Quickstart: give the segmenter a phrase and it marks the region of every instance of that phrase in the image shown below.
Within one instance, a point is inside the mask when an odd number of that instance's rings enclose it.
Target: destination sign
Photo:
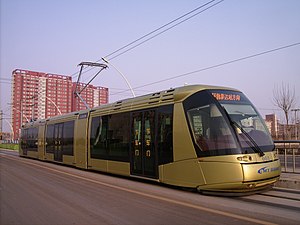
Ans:
[[[241,101],[241,95],[236,93],[232,94],[228,94],[222,93],[212,92],[212,95],[219,101]]]

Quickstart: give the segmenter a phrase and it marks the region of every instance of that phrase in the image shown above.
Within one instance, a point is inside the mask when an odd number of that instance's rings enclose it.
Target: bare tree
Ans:
[[[289,112],[290,110],[294,105],[296,101],[295,94],[295,88],[291,89],[289,85],[287,84],[282,83],[281,86],[276,86],[273,91],[273,98],[275,105],[284,111],[287,126],[289,123]]]
[[[295,92],[295,88],[291,89],[289,85],[287,84],[282,83],[281,86],[276,86],[273,90],[273,98],[274,104],[278,107],[283,110],[285,116],[287,127],[287,135],[289,138],[289,112],[296,102]]]

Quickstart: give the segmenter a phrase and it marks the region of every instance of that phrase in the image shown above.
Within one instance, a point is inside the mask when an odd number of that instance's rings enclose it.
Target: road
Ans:
[[[245,197],[222,197],[201,195],[197,193],[145,182],[76,169],[45,162],[18,157],[15,152],[0,151],[1,167],[1,225],[10,225],[21,224],[40,225],[108,224],[142,225],[193,224],[300,224],[300,193],[274,190],[260,195],[253,195]]]

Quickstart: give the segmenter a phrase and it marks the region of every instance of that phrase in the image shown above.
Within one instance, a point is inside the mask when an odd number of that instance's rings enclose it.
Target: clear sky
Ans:
[[[7,103],[11,101],[11,74],[14,69],[25,69],[42,72],[71,75],[79,71],[78,64],[83,61],[96,61],[140,37],[207,2],[203,0],[153,0],[149,1],[127,0],[114,0],[110,1],[92,0],[1,0],[1,64],[0,74],[1,96],[1,107],[5,114],[10,114]],[[219,4],[143,44],[112,60],[111,63],[125,75],[133,87],[136,87],[216,65],[255,54],[300,42],[300,0],[225,0]],[[300,108],[300,44],[296,46],[201,72],[137,89],[134,91],[139,95],[189,84],[205,84],[227,86],[237,88],[246,94],[263,115],[275,112],[284,120],[272,101],[274,87],[284,83],[295,89],[298,101],[295,107]],[[127,88],[126,83],[111,66],[95,79],[92,84],[110,88],[110,102],[132,96],[130,92],[117,93]],[[84,74],[83,81],[88,81],[95,71]]]

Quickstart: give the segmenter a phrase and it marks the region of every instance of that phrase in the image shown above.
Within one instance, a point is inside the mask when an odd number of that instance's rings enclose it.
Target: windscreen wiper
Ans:
[[[261,157],[265,155],[265,154],[260,148],[252,137],[237,123],[234,121],[232,121],[232,124],[241,130],[241,131],[248,139],[252,144],[254,146],[249,145],[250,144],[246,141],[248,145],[256,152],[261,156]]]
[[[236,127],[240,129],[243,134],[247,137],[249,141],[246,141],[249,146],[257,153],[261,156],[261,157],[265,155],[265,154],[260,148],[252,137],[242,128],[239,124],[232,120],[227,111],[223,106],[224,111],[228,118],[230,123],[231,123],[231,125]],[[250,140],[250,144],[249,142]]]

